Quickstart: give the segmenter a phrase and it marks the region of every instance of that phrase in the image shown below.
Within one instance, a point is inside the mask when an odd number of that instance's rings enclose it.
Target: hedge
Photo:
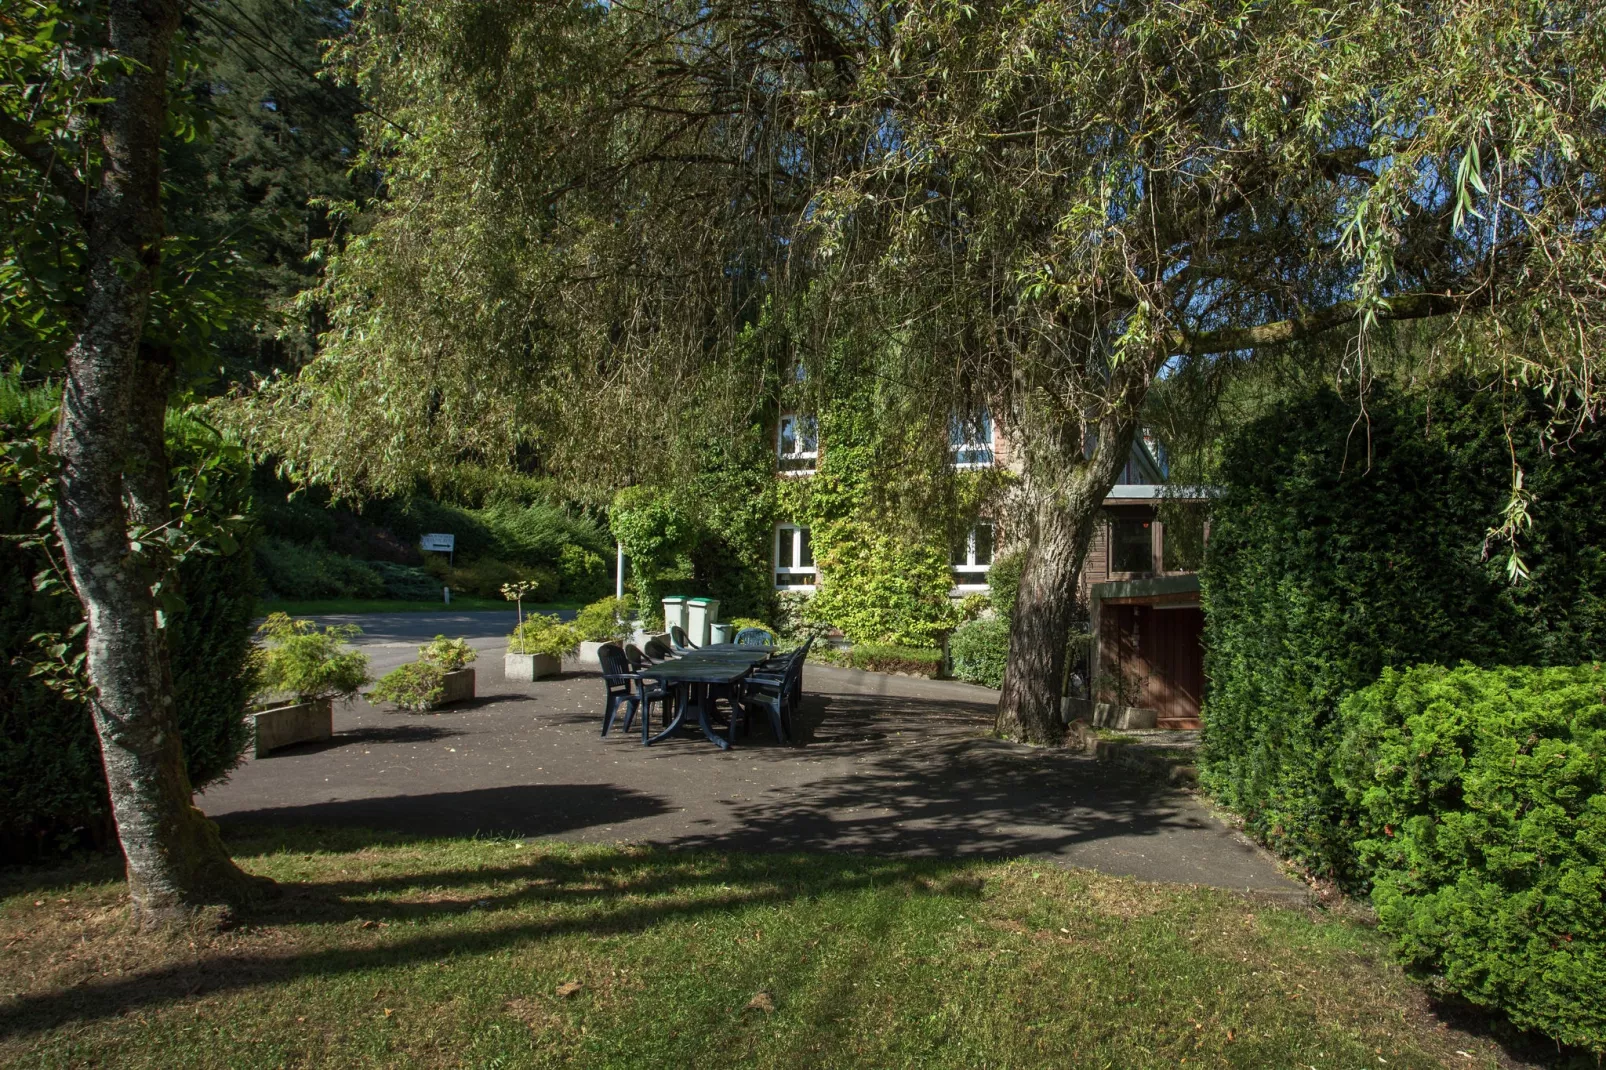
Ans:
[[[1594,664],[1581,667],[1477,669],[1430,666],[1385,671],[1377,683],[1348,697],[1340,707],[1344,735],[1334,767],[1335,782],[1357,814],[1357,866],[1370,881],[1379,921],[1408,965],[1440,989],[1507,1013],[1513,1022],[1601,1055],[1606,1047],[1606,793],[1606,672]]]
[[[97,739],[86,707],[66,701],[27,674],[29,658],[36,652],[29,638],[42,631],[66,632],[82,618],[74,598],[34,592],[31,578],[47,566],[42,553],[5,538],[0,541],[0,693],[6,697],[0,704],[0,859],[17,860],[84,842],[103,845],[111,840],[112,828]],[[177,711],[190,780],[197,790],[221,780],[239,764],[250,739],[244,716],[253,685],[249,662],[251,626],[257,591],[249,547],[228,556],[191,557],[178,571],[184,609],[172,617],[170,639]],[[249,471],[243,459],[211,472],[216,506],[226,514],[247,512],[250,498]],[[219,445],[211,431],[182,419],[169,419],[169,450],[179,463]],[[0,436],[19,437],[40,409],[55,402],[43,394],[22,400],[10,394],[0,412]],[[14,534],[32,530],[37,516],[23,502],[14,482],[0,483],[0,533]]]
[[[1534,526],[1522,539],[1532,578],[1518,587],[1508,583],[1499,555],[1485,555],[1484,539],[1507,499],[1510,463],[1500,397],[1461,384],[1409,396],[1379,385],[1368,399],[1369,424],[1357,428],[1357,405],[1327,390],[1282,405],[1225,442],[1202,587],[1206,621],[1206,691],[1200,777],[1208,790],[1244,816],[1250,830],[1282,853],[1352,886],[1363,882],[1350,844],[1354,811],[1328,775],[1338,736],[1337,711],[1345,696],[1375,681],[1385,667],[1423,663],[1576,664],[1606,655],[1606,435],[1592,428],[1552,452],[1541,439],[1549,407],[1536,395],[1507,398],[1513,443],[1534,499]]]

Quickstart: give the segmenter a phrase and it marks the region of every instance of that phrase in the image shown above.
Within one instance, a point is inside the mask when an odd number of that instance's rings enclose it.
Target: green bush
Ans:
[[[388,702],[402,709],[420,712],[430,709],[438,703],[444,694],[444,669],[439,665],[426,660],[399,666],[380,679],[366,697],[372,702]]]
[[[462,638],[449,638],[444,635],[437,635],[431,642],[419,648],[420,661],[436,666],[444,673],[456,672],[478,659],[477,651]]]
[[[1352,808],[1330,779],[1339,704],[1347,695],[1376,681],[1385,667],[1430,662],[1574,664],[1606,655],[1606,434],[1589,428],[1553,452],[1541,437],[1549,422],[1544,398],[1510,398],[1510,439],[1534,497],[1533,527],[1522,538],[1530,581],[1514,587],[1497,556],[1485,555],[1485,532],[1497,523],[1508,493],[1511,456],[1499,397],[1463,385],[1407,396],[1379,384],[1368,399],[1368,427],[1356,430],[1357,406],[1326,390],[1282,405],[1230,438],[1224,449],[1203,581],[1207,689],[1201,775],[1207,790],[1244,816],[1251,832],[1312,869],[1351,884],[1359,880],[1350,844]]]
[[[385,581],[374,567],[320,547],[303,545],[276,538],[264,538],[256,545],[256,565],[270,594],[286,599],[377,598],[387,593]]]
[[[635,607],[628,599],[619,599],[608,597],[591,603],[579,611],[573,624],[581,641],[596,642],[621,642],[629,638],[632,633],[632,623]]]
[[[274,612],[258,627],[258,635],[267,641],[258,658],[260,692],[271,700],[288,696],[298,703],[337,697],[349,700],[369,681],[367,656],[361,652],[345,650],[345,643],[361,634],[361,628],[354,624],[320,627],[310,620],[293,618],[282,612]]]
[[[987,574],[990,603],[999,616],[1007,620],[1011,620],[1018,597],[1018,590],[1025,559],[1025,550],[1017,550],[996,557]]]
[[[383,595],[387,598],[409,601],[440,601],[442,597],[442,583],[423,568],[396,564],[384,561],[367,561],[366,566],[378,574],[383,585]]]
[[[31,578],[51,567],[42,550],[0,537],[0,861],[32,857],[83,842],[106,844],[113,834],[98,741],[87,708],[49,689],[29,669],[41,653],[30,638],[45,631],[66,635],[83,617],[70,591],[36,592]],[[189,780],[198,791],[222,780],[240,763],[250,740],[244,715],[254,688],[251,627],[257,592],[250,541],[255,536],[248,530],[236,553],[191,556],[178,569],[177,586],[185,604],[169,618],[168,640],[174,681],[174,699]],[[211,495],[206,508],[220,517],[250,512],[250,468],[237,448],[205,426],[171,415],[167,427],[169,458],[175,470],[221,460],[208,473]],[[0,378],[0,440],[30,436],[33,421],[56,403],[52,390],[10,391]],[[0,534],[14,536],[33,532],[39,516],[24,500],[13,478],[0,479]]]
[[[1344,733],[1334,779],[1357,814],[1356,847],[1360,871],[1371,879],[1378,919],[1408,965],[1439,988],[1508,1014],[1513,1022],[1598,1054],[1606,1052],[1606,844],[1606,674],[1598,665],[1549,669],[1422,666],[1404,671],[1385,670],[1379,682],[1348,697],[1340,708]]]
[[[581,640],[579,630],[572,624],[561,621],[555,614],[529,614],[509,638],[508,652],[516,654],[542,654],[561,658],[575,653]]]
[[[969,621],[961,626],[950,637],[949,650],[953,674],[956,678],[996,689],[1001,687],[1008,658],[1010,634],[1010,622],[1001,615]]]
[[[576,543],[563,546],[559,556],[557,567],[561,583],[561,594],[566,597],[582,600],[593,600],[605,594],[609,579],[606,564],[600,555]]]
[[[775,618],[776,630],[780,638],[789,642],[800,643],[811,637],[819,638],[829,633],[831,626],[810,616],[811,596],[800,591],[780,591],[775,596]]]
[[[930,677],[941,675],[942,657],[940,650],[873,643],[859,643],[848,649],[842,650],[817,645],[811,649],[811,657],[829,663],[873,672],[900,673]]]

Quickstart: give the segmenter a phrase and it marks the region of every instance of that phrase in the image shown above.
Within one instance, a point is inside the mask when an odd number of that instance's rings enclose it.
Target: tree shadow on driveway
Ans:
[[[247,825],[325,825],[392,830],[425,836],[492,836],[529,837],[552,836],[592,826],[612,824],[667,813],[670,803],[656,795],[616,785],[588,784],[542,784],[498,787],[415,795],[390,795],[237,811],[217,818],[224,829]]]

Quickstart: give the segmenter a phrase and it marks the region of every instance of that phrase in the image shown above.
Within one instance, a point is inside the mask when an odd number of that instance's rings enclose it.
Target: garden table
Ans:
[[[723,750],[731,744],[717,735],[709,721],[710,688],[716,686],[732,687],[749,673],[756,664],[767,659],[770,652],[764,648],[754,647],[737,648],[734,644],[720,644],[718,648],[712,647],[695,649],[680,657],[641,669],[637,675],[662,682],[666,689],[679,685],[679,695],[673,720],[659,733],[650,737],[647,719],[643,717],[643,744],[650,745],[670,736],[684,725],[692,699],[691,693],[694,688],[699,692],[696,703],[698,722],[705,736]]]

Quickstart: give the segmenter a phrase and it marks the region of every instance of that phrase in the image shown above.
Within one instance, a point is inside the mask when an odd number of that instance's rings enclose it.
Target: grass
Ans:
[[[132,933],[116,871],[104,860],[52,872],[13,873],[0,881],[0,1065],[20,1067],[545,1066],[1000,1067],[1488,1067],[1500,1065],[1494,1044],[1432,1023],[1418,990],[1387,962],[1381,939],[1356,921],[1205,889],[1152,885],[1030,863],[725,854],[482,840],[423,841],[360,831],[266,830],[229,841],[242,866],[282,881],[284,893],[231,929],[157,938]]]
[[[419,601],[340,599],[300,601],[284,600],[259,601],[257,614],[262,615],[277,611],[296,616],[309,616],[347,614],[497,610],[515,611],[514,603],[501,599],[489,599],[454,595],[450,606],[438,601]],[[580,608],[580,603],[559,602],[523,606],[526,612],[549,612]]]

